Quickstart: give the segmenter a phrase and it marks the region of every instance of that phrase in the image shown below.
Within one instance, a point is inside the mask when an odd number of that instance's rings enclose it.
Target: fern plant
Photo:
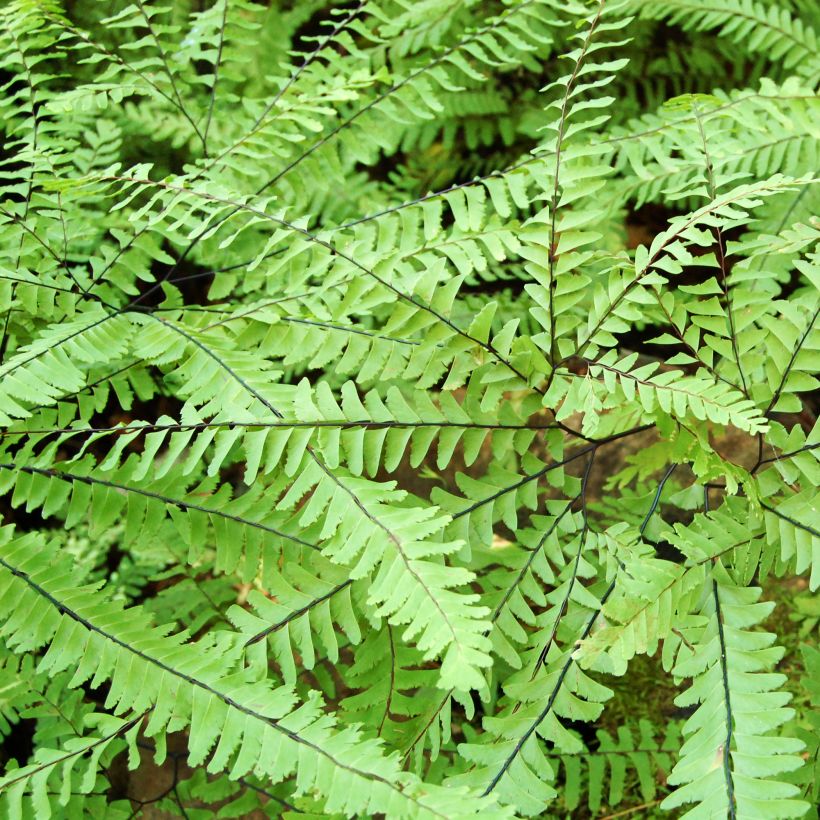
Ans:
[[[3,738],[2,817],[133,817],[152,805],[171,816],[600,817],[809,818],[818,792],[816,652],[789,640],[781,586],[813,592],[819,587],[817,369],[820,358],[818,190],[817,6],[800,0],[498,0],[363,0],[355,4],[237,0],[10,0],[0,7],[3,153],[0,168],[0,732]],[[147,769],[166,775],[162,789],[137,788]]]

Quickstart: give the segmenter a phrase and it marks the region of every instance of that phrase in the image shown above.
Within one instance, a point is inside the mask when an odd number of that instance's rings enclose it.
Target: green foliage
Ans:
[[[0,176],[0,816],[129,818],[151,805],[170,816],[596,817],[811,818],[818,792],[817,596],[820,584],[818,379],[820,297],[817,6],[801,0],[499,0],[363,0],[359,4],[169,0],[11,0],[0,7],[1,151]],[[772,625],[775,583],[802,589],[789,614]],[[150,766],[166,773],[171,786],[149,794],[133,789]]]

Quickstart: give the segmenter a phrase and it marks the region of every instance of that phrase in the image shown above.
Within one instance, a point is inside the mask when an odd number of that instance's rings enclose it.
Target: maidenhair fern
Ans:
[[[154,805],[167,816],[602,817],[809,818],[818,792],[815,619],[798,606],[802,655],[789,618],[789,596],[819,588],[817,371],[820,358],[820,227],[816,181],[820,119],[816,5],[800,0],[456,0],[266,3],[249,0],[9,0],[0,9],[3,156],[0,166],[0,727],[2,817],[131,817]],[[166,785],[145,788],[149,769]]]

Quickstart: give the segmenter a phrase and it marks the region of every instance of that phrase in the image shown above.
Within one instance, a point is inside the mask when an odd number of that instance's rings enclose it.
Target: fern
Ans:
[[[817,11],[804,0],[503,0],[367,0],[354,4],[303,3],[11,0],[0,9],[3,149],[0,165],[0,812],[5,817],[133,816],[151,805],[167,814],[441,817],[611,816],[806,817],[817,794],[815,664],[772,611],[784,584],[819,588],[817,362],[818,358]],[[170,788],[157,796],[140,793],[138,773],[153,765],[168,774]],[[644,655],[658,684],[645,692]]]
[[[671,782],[687,784],[664,801],[669,808],[687,802],[707,802],[713,814],[726,812],[731,816],[792,817],[804,804],[794,800],[798,793],[797,787],[777,782],[776,774],[800,767],[801,759],[793,753],[803,748],[797,739],[770,737],[770,733],[788,718],[789,710],[783,707],[789,695],[775,691],[783,678],[766,672],[782,653],[772,646],[771,634],[750,632],[746,629],[758,622],[764,605],[756,603],[758,592],[753,588],[739,589],[728,580],[720,584],[718,575],[712,582],[712,599],[700,612],[708,621],[705,630],[709,637],[699,637],[694,653],[687,648],[680,652],[674,674],[693,678],[692,687],[677,699],[682,704],[700,701],[700,706],[684,726],[683,732],[687,739],[681,749],[681,757],[670,777]],[[715,749],[715,760],[710,763],[702,752]]]

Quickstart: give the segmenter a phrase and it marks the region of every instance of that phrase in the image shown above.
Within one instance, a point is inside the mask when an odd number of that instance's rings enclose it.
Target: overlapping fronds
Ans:
[[[0,815],[14,817],[129,816],[150,804],[172,814],[448,817],[687,810],[692,817],[802,817],[815,793],[810,696],[785,707],[800,663],[790,642],[782,673],[767,601],[786,584],[819,588],[817,369],[819,351],[817,13],[804,0],[502,0],[367,0],[342,5],[241,0],[11,0],[0,8],[0,596]],[[641,663],[690,686],[672,705],[623,702]],[[130,790],[130,774],[152,756],[169,775],[170,789],[151,799]]]
[[[211,772],[229,768],[233,778],[250,774],[276,782],[297,774],[297,790],[312,791],[329,780],[337,784],[325,797],[327,810],[352,814],[366,811],[415,816],[450,816],[446,800],[461,813],[469,812],[462,794],[439,791],[416,796],[412,778],[401,775],[396,758],[382,757],[380,747],[351,728],[335,731],[316,697],[298,707],[289,688],[274,689],[245,675],[236,665],[236,651],[224,642],[208,648],[184,642],[184,635],[168,635],[168,628],[154,626],[142,612],[107,602],[103,596],[45,558],[49,550],[38,546],[35,538],[25,537],[4,542],[0,562],[5,579],[2,597],[16,600],[15,616],[5,623],[2,634],[9,647],[26,652],[48,646],[37,668],[54,676],[70,667],[75,669],[70,685],[111,683],[105,705],[114,714],[97,721],[100,735],[71,741],[59,756],[49,755],[42,761],[11,773],[3,783],[9,816],[20,816],[19,802],[29,780],[36,779],[32,797],[36,810],[50,775],[56,772],[62,779],[64,795],[71,792],[70,770],[89,750],[93,753],[81,791],[91,791],[98,757],[119,735],[131,735],[144,722],[147,737],[159,737],[170,729],[189,728],[189,762],[193,765],[206,762]],[[123,721],[118,715],[135,715]],[[312,763],[295,765],[308,758]]]

